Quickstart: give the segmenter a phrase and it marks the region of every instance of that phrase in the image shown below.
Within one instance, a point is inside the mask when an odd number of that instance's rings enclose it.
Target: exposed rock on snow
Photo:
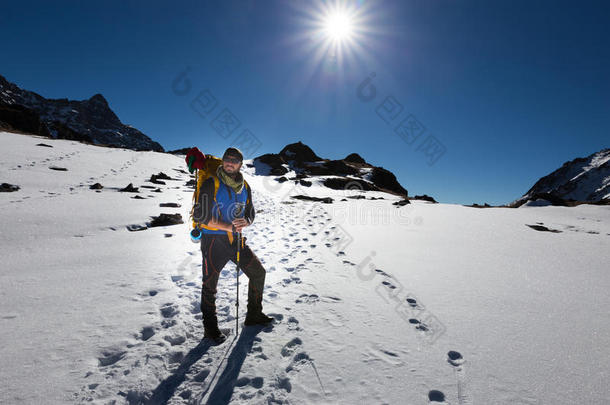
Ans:
[[[145,225],[137,224],[131,224],[126,226],[127,230],[132,231],[140,231],[148,229],[149,228]]]
[[[529,227],[535,230],[540,231],[544,231],[554,233],[559,233],[563,232],[561,230],[551,229],[548,228],[542,225],[534,224],[525,224]]]
[[[291,196],[291,198],[302,200],[310,201],[321,202],[329,204],[333,202],[333,199],[329,197],[319,197],[300,195],[294,195],[296,196]]]
[[[154,219],[147,225],[150,227],[164,226],[181,224],[185,222],[183,222],[181,214],[178,213],[174,214],[161,213],[158,217],[151,217]]]
[[[118,190],[121,192],[131,192],[135,193],[139,192],[138,189],[139,188],[134,187],[132,183],[129,183],[127,186],[122,189]]]
[[[159,206],[162,207],[168,207],[177,208],[181,207],[181,204],[175,203],[169,202],[171,203],[160,203]]]
[[[347,190],[380,191],[380,189],[373,184],[365,180],[354,178],[331,177],[327,178],[323,181],[323,185],[329,188],[336,190]]]
[[[2,183],[0,186],[0,192],[12,192],[17,191],[21,188],[19,186],[7,183]]]
[[[417,195],[413,197],[409,198],[412,200],[421,200],[430,202],[434,203],[438,203],[437,202],[433,197],[429,196],[426,194],[422,195]],[[488,206],[490,205],[485,204]]]
[[[348,189],[358,189],[368,191],[383,191],[407,197],[408,193],[400,184],[393,173],[381,167],[377,167],[367,163],[363,158],[353,152],[344,159],[336,160],[321,158],[308,146],[301,142],[297,142],[284,147],[278,155],[270,153],[259,156],[254,159],[255,173],[259,175],[271,175],[282,176],[290,171],[294,171],[297,175],[294,181],[308,177],[333,176],[323,179],[323,185],[329,188],[337,190]],[[277,181],[286,181],[281,177]],[[307,186],[309,182],[307,179],[305,184],[300,183]]]
[[[400,206],[404,206],[411,203],[408,199],[404,199],[393,203],[393,205]]]

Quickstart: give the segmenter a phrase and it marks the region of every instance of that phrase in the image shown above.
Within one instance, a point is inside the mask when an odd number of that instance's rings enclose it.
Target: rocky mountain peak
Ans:
[[[298,142],[286,145],[280,152],[279,154],[285,161],[289,161],[293,160],[299,162],[311,162],[321,160],[321,158],[315,154],[311,148],[300,141]]]
[[[102,94],[98,93],[93,96],[87,100],[90,104],[98,104],[107,108],[109,108],[109,105],[107,101]]]
[[[80,101],[63,98],[57,99],[48,99],[28,90],[23,90],[0,75],[0,128],[15,131],[91,143],[101,145],[112,146],[138,150],[145,150],[164,151],[163,147],[135,128],[123,124],[112,110],[103,95],[98,93],[86,100]]]
[[[343,159],[348,162],[363,164],[366,164],[366,162],[359,154],[355,153],[352,153],[350,154]]]

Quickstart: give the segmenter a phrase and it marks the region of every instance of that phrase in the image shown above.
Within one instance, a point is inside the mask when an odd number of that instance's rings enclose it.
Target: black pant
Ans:
[[[217,325],[216,310],[215,306],[218,279],[221,271],[229,260],[236,264],[237,243],[236,238],[230,245],[228,236],[224,234],[213,235],[209,234],[202,234],[201,246],[203,261],[203,277],[201,303],[201,308],[204,325]],[[248,313],[256,313],[262,311],[262,296],[265,278],[265,270],[257,256],[252,251],[246,243],[245,236],[240,253],[240,268],[249,279],[248,288]]]

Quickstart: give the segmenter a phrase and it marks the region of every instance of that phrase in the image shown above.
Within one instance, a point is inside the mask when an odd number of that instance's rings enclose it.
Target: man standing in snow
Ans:
[[[237,263],[237,252],[238,234],[253,222],[255,215],[250,188],[240,172],[243,161],[243,154],[236,148],[229,148],[224,152],[222,165],[218,167],[216,174],[211,176],[201,184],[199,198],[193,214],[193,219],[203,227],[202,232],[201,247],[203,259],[203,278],[201,302],[204,330],[204,337],[212,339],[215,343],[222,343],[227,337],[218,329],[215,300],[220,272],[229,260]],[[268,324],[274,319],[262,313],[262,296],[266,272],[260,261],[245,242],[245,238],[241,236],[240,268],[249,279],[247,313],[244,325]]]

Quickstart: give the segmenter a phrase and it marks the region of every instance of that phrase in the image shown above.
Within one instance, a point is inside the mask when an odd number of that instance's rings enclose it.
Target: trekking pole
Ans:
[[[239,323],[238,325],[239,319],[239,282],[240,262],[241,240],[241,232],[237,232],[237,250],[236,257],[237,261],[236,266],[237,289],[236,310],[236,336],[238,335]]]
[[[236,274],[237,288],[236,311],[236,335],[238,335],[239,325],[239,317],[238,319],[239,313],[239,283],[240,261],[240,257],[242,238],[241,232],[237,231],[237,241],[236,264]],[[236,217],[243,217],[244,213],[244,208],[242,204],[236,208],[238,208]]]

